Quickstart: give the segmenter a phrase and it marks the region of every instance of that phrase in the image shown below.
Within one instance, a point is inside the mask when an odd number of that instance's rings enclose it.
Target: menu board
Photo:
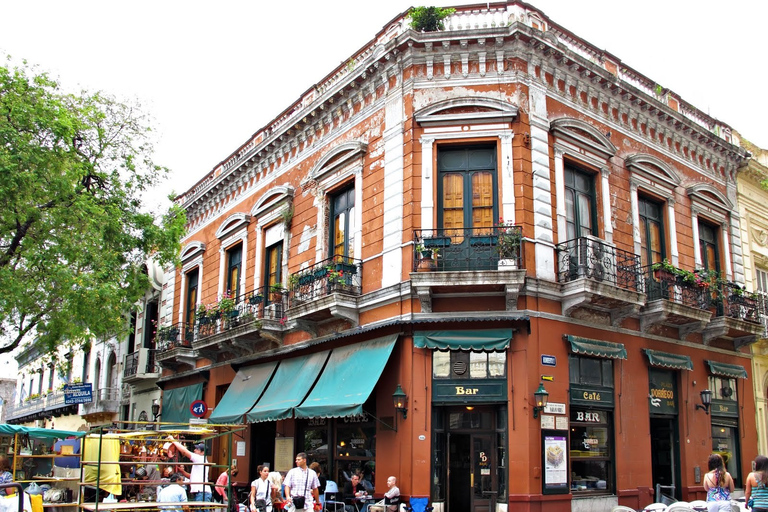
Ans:
[[[568,481],[568,472],[567,431],[548,430],[550,431],[542,431],[543,466],[543,494],[549,494],[565,493],[569,492]]]
[[[294,439],[291,437],[280,437],[275,439],[275,467],[273,471],[288,471],[293,468],[294,458]]]

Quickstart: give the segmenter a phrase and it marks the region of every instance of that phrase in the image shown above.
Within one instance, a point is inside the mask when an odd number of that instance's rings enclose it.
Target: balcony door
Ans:
[[[496,154],[496,146],[448,148],[438,150],[438,226],[451,240],[450,250],[445,250],[439,263],[442,270],[449,270],[453,267],[478,269],[495,268],[498,258],[492,236],[499,217]]]

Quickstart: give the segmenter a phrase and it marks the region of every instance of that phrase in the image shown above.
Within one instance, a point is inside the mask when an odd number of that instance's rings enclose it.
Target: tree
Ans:
[[[0,276],[0,353],[12,351],[22,342],[32,338],[42,352],[50,353],[60,343],[79,344],[94,337],[104,338],[127,330],[126,314],[147,289],[148,281],[144,266],[150,256],[164,265],[176,261],[185,222],[184,212],[174,205],[158,219],[143,209],[142,196],[166,176],[168,170],[155,164],[147,116],[137,108],[100,93],[64,94],[57,81],[24,65],[0,67]]]

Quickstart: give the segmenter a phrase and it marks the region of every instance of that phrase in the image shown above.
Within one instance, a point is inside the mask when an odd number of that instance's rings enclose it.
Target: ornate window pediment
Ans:
[[[713,186],[703,183],[687,186],[687,193],[693,204],[719,213],[723,215],[729,215],[734,209],[732,202]]]
[[[266,214],[273,211],[278,207],[282,205],[292,205],[294,194],[294,188],[291,186],[276,186],[265,193],[257,202],[251,210],[251,216],[258,218],[262,217]]]
[[[250,215],[243,213],[235,213],[230,216],[221,224],[216,233],[216,237],[220,239],[224,238],[228,236],[242,228],[247,226],[251,219]]]
[[[191,242],[182,248],[181,254],[181,258],[182,262],[190,260],[198,256],[202,256],[205,250],[205,245],[203,242],[195,241]]]
[[[313,180],[318,180],[327,175],[345,168],[362,167],[363,158],[367,151],[368,147],[367,143],[360,141],[351,141],[339,145],[331,149],[322,157],[318,161],[309,173],[309,178]]]
[[[434,103],[417,111],[414,116],[415,120],[423,126],[437,126],[463,124],[470,123],[474,124],[504,122],[511,122],[518,114],[518,107],[510,103],[490,98],[469,97],[444,100]]]
[[[649,154],[635,153],[625,158],[625,165],[632,173],[644,177],[651,183],[660,185],[670,190],[680,185],[681,181],[680,177],[673,168],[662,160]]]
[[[587,122],[572,118],[562,118],[551,121],[550,125],[552,133],[560,140],[566,141],[591,153],[598,155],[606,160],[616,155],[617,149],[602,132]]]

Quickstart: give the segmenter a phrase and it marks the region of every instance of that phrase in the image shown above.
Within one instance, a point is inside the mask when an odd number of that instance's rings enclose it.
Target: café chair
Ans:
[[[340,494],[337,483],[333,481],[328,480],[323,494],[324,508],[324,512],[344,512],[345,508],[345,503],[339,500]]]
[[[618,506],[614,506],[611,510],[611,512],[637,512],[633,509],[629,507],[621,505],[616,505]]]

